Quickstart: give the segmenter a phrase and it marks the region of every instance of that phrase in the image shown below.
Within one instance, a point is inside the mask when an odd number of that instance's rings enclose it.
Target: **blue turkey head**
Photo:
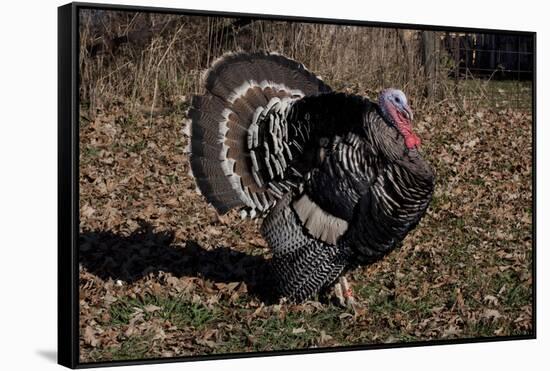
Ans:
[[[412,127],[413,114],[411,109],[408,104],[406,96],[401,90],[395,89],[385,89],[380,93],[379,100],[379,105],[385,120],[396,127],[403,136],[407,148],[412,149],[420,146],[420,138],[413,132]]]

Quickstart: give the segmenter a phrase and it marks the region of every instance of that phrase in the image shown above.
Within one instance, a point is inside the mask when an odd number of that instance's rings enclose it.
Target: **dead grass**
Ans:
[[[226,52],[238,50],[250,51],[267,50],[280,53],[299,61],[324,79],[331,82],[334,89],[374,96],[382,89],[395,86],[403,89],[418,108],[427,104],[423,96],[426,80],[422,65],[420,32],[406,30],[284,22],[280,21],[257,21],[238,28],[232,26],[238,20],[218,17],[195,17],[126,12],[111,12],[83,11],[80,18],[81,27],[80,40],[81,102],[87,116],[93,119],[98,112],[120,103],[149,115],[149,119],[165,107],[179,105],[192,95],[202,92],[201,73],[217,58]],[[455,89],[447,80],[449,61],[436,77],[439,90],[452,93]],[[436,58],[447,60],[446,54],[442,54]]]

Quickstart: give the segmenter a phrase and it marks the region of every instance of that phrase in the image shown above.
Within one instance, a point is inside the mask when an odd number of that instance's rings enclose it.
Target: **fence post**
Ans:
[[[425,97],[432,101],[436,97],[437,93],[436,81],[438,64],[437,62],[438,56],[437,54],[439,50],[436,33],[432,31],[422,31],[422,61],[424,70],[425,80],[426,80],[424,92]]]

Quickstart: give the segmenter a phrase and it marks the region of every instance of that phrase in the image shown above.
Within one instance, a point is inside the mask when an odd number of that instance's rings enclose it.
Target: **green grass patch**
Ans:
[[[341,309],[330,305],[323,311],[310,314],[296,313],[288,313],[282,318],[275,316],[265,319],[259,319],[254,321],[254,325],[251,329],[253,340],[253,349],[259,351],[287,349],[295,349],[309,347],[315,344],[315,340],[320,336],[319,330],[324,330],[326,334],[332,336],[335,340],[343,339],[347,326],[343,320],[339,317],[342,313]]]
[[[83,153],[83,157],[87,158],[91,158],[96,157],[99,155],[100,149],[95,147],[90,146],[86,146],[84,149]]]
[[[121,343],[119,347],[112,347],[107,350],[108,355],[111,359],[118,360],[134,360],[148,358],[152,357],[150,351],[152,344],[152,336],[133,336]]]
[[[531,109],[532,94],[532,83],[528,81],[500,80],[490,80],[469,79],[459,81],[458,86],[458,90],[459,96],[464,97],[479,106],[493,108],[508,108]]]
[[[127,150],[130,152],[137,153],[141,152],[146,149],[147,145],[147,143],[145,140],[141,140],[137,142],[129,145],[128,144]]]
[[[174,297],[158,297],[147,295],[144,299],[124,298],[119,300],[108,309],[111,316],[110,325],[126,325],[130,323],[131,318],[140,312],[144,314],[144,319],[148,320],[153,317],[159,317],[168,320],[174,325],[180,327],[190,326],[196,329],[201,329],[220,318],[220,314],[218,310],[213,310],[200,303],[194,303],[182,298]],[[159,307],[160,309],[152,311],[150,310],[151,306]]]

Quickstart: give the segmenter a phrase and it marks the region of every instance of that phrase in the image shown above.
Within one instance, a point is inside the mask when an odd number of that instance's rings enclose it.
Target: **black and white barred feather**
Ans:
[[[261,53],[233,53],[222,56],[207,72],[205,78],[206,94],[194,98],[189,114],[191,119],[190,165],[198,187],[208,202],[221,214],[238,207],[244,215],[265,217],[260,231],[273,251],[272,268],[278,292],[294,301],[302,301],[328,287],[347,269],[361,263],[369,263],[379,259],[394,248],[419,221],[427,209],[433,191],[434,179],[432,170],[415,149],[408,150],[400,133],[382,117],[378,105],[358,96],[335,93],[321,80],[299,63],[277,54]]]

